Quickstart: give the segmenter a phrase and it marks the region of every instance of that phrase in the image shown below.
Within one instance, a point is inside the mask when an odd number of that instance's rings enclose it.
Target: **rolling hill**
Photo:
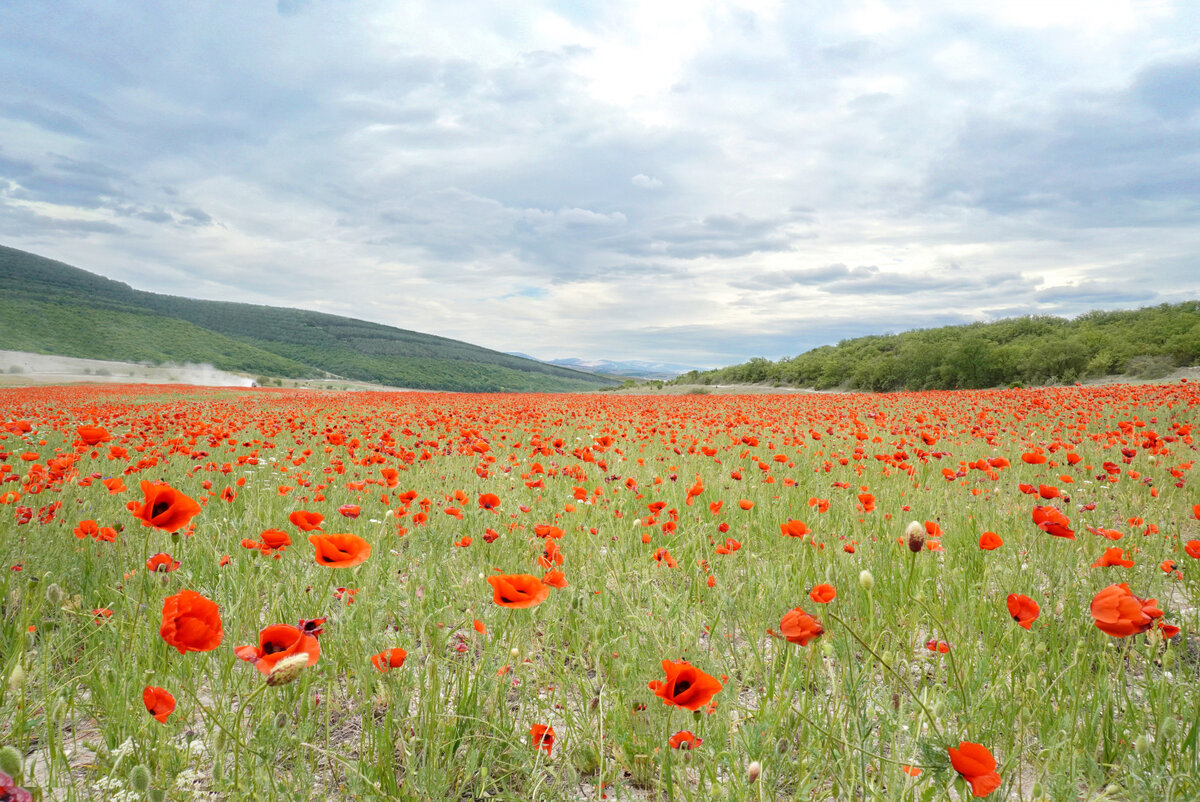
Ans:
[[[393,386],[435,390],[564,392],[593,390],[616,385],[614,380],[494,351],[460,341],[339,316],[288,308],[191,299],[142,291],[66,264],[8,247],[0,247],[0,349],[132,362],[186,362],[208,364],[223,370],[289,378],[341,377]]]
[[[1200,301],[1190,301],[1122,311],[1093,311],[1070,320],[1046,314],[848,339],[775,362],[758,357],[742,364],[709,371],[685,373],[674,384],[768,384],[826,389],[838,388],[875,391],[983,388],[1008,385],[1063,384],[1117,374],[1142,379],[1162,378],[1179,367],[1200,364]]]

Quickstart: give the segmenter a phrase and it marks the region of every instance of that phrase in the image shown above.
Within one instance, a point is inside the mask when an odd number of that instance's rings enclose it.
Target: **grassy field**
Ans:
[[[1192,486],[1199,393],[1192,382],[1170,384],[930,393],[657,396],[364,394],[135,386],[0,388],[0,770],[44,799],[932,800],[986,795],[993,799],[1193,800],[1200,797],[1199,495]]]

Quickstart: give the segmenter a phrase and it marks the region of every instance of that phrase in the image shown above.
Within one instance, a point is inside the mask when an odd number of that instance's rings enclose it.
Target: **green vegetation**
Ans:
[[[334,376],[395,386],[456,391],[585,391],[617,385],[614,380],[505,354],[450,339],[322,313],[238,303],[204,301],[145,292],[68,265],[0,245],[0,317],[7,323],[0,331],[0,348],[78,357],[137,362],[187,362],[211,364],[224,370],[299,379]]]
[[[824,346],[778,362],[757,358],[743,364],[703,372],[693,371],[674,379],[675,384],[764,383],[822,389],[839,388],[879,391],[945,389],[1067,383],[1111,374],[1125,374],[1138,378],[1161,378],[1178,367],[1200,363],[1200,302],[1193,301],[1127,311],[1094,311],[1071,320],[1050,316],[1032,316],[845,340],[834,346]]]

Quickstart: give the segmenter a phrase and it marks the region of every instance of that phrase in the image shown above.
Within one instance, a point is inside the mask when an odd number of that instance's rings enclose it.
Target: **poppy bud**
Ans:
[[[266,680],[267,684],[273,687],[288,684],[296,679],[308,664],[309,658],[308,653],[296,653],[277,662],[268,674]]]
[[[23,757],[20,751],[14,746],[9,745],[0,749],[0,771],[11,776],[14,780],[19,781],[23,773]]]
[[[54,607],[60,607],[65,599],[65,593],[61,587],[56,583],[52,583],[47,586],[45,593],[47,601]]]
[[[784,738],[780,738],[777,742],[776,746],[776,750],[779,754],[783,754],[787,752],[789,745],[788,741]]]
[[[1140,756],[1144,756],[1150,751],[1152,744],[1149,734],[1142,733],[1135,741],[1134,745],[1136,753]]]
[[[164,802],[166,797],[166,793],[164,789],[151,789],[147,795],[149,802]]]
[[[872,573],[868,570],[865,569],[860,572],[858,580],[861,587],[865,590],[869,592],[874,588],[874,579]]]
[[[926,536],[926,530],[923,524],[917,521],[912,521],[906,528],[905,533],[909,550],[914,553],[919,553],[924,547]]]
[[[752,784],[758,780],[761,774],[762,770],[761,764],[757,761],[754,761],[749,764],[747,772],[747,779],[750,784]]]
[[[8,679],[8,684],[10,691],[14,693],[19,692],[23,686],[25,679],[25,671],[19,662],[14,665]]]
[[[140,793],[145,793],[149,788],[151,778],[148,769],[143,765],[139,764],[132,768],[129,775],[129,783],[131,788]]]

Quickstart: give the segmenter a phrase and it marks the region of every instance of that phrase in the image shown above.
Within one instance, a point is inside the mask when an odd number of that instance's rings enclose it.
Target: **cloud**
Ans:
[[[875,331],[988,318],[1004,310],[1065,313],[1197,297],[1200,158],[1200,54],[1190,33],[1200,27],[1200,6],[1178,0],[1137,8],[1123,0],[1028,9],[1018,4],[877,3],[820,5],[718,0],[689,3],[524,4],[279,0],[275,5],[219,0],[157,15],[148,0],[115,4],[14,4],[1,31],[0,240],[152,290],[315,308],[535,354],[550,340],[554,356],[658,359],[708,365],[774,355]],[[1139,273],[1157,277],[1154,286],[1128,280]]]
[[[663,183],[660,179],[651,177],[640,173],[632,177],[631,182],[634,186],[645,189],[656,189],[662,187]]]

